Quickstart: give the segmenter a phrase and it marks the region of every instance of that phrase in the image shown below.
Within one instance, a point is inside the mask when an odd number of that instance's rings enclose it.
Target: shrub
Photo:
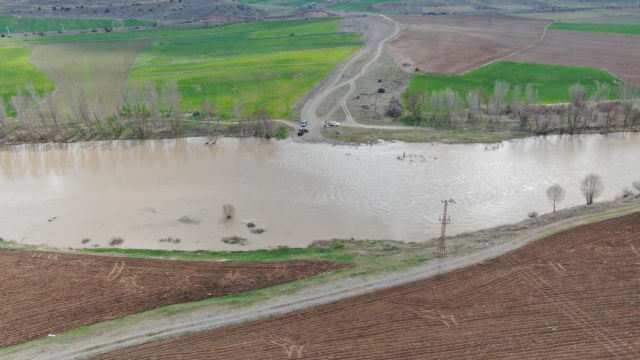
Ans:
[[[252,230],[251,228],[251,233],[254,234],[261,234],[265,232],[266,230],[259,228],[253,228]]]
[[[538,213],[534,211],[535,212],[532,212],[528,213],[528,217],[532,219],[538,217]]]
[[[116,246],[120,245],[124,243],[124,239],[123,239],[120,237],[113,237],[109,243],[110,246]]]
[[[383,88],[379,88],[377,92],[380,94],[382,94],[386,92],[387,91]]]
[[[226,237],[222,239],[222,243],[223,242],[226,244],[239,245],[243,246],[248,244],[248,243],[247,239],[237,236],[233,236],[229,237]]]
[[[224,204],[222,209],[223,211],[224,216],[228,219],[232,219],[235,213],[235,206],[231,204]]]
[[[90,242],[90,239],[89,238],[85,238],[83,239],[82,240],[82,244],[86,244]]]

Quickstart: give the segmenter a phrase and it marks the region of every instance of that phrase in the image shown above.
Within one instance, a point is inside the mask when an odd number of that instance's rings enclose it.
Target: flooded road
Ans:
[[[605,193],[596,201],[611,200],[633,181],[640,179],[640,134],[636,134],[593,135],[570,138],[558,136],[517,140],[495,145],[458,145],[390,143],[355,148],[316,144],[256,140],[220,139],[215,146],[206,145],[203,138],[168,140],[96,142],[64,145],[31,145],[0,149],[0,237],[25,243],[78,248],[97,244],[104,247],[114,235],[124,238],[124,247],[190,250],[245,250],[283,245],[301,247],[317,239],[346,238],[390,239],[406,241],[423,241],[439,235],[438,215],[442,211],[440,199],[452,197],[458,202],[450,208],[452,219],[450,235],[523,220],[531,210],[544,213],[553,210],[544,193],[549,184],[560,183],[568,193],[559,209],[584,203],[579,187],[580,179],[589,172],[599,173],[605,181]],[[248,238],[249,246],[225,245],[221,238],[235,235]],[[221,208],[225,202],[236,206],[236,220],[224,221]],[[249,220],[267,232],[253,235],[246,225]],[[182,239],[179,244],[158,241],[168,237]],[[91,240],[85,245],[81,243],[84,238]]]

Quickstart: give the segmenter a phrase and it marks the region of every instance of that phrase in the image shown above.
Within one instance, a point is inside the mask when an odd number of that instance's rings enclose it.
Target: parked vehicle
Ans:
[[[296,135],[301,136],[305,135],[304,134],[304,133],[303,129],[299,129],[298,134]]]
[[[306,120],[302,120],[301,125],[302,127],[306,127],[308,123],[308,121]]]
[[[340,123],[333,121],[331,121],[329,122],[330,126],[335,127],[340,125]]]

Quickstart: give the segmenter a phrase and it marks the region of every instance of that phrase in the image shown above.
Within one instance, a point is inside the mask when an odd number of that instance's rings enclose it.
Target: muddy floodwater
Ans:
[[[28,244],[43,244],[60,247],[106,246],[113,236],[125,239],[123,247],[193,250],[245,250],[283,245],[302,247],[317,239],[343,238],[423,241],[439,235],[438,215],[442,210],[441,199],[453,197],[458,203],[449,208],[453,222],[449,228],[451,235],[523,220],[531,210],[546,214],[552,209],[545,196],[546,187],[559,182],[568,193],[560,208],[583,204],[578,182],[586,173],[595,172],[603,176],[606,188],[599,201],[612,199],[633,181],[640,179],[640,133],[565,137],[530,138],[489,145],[479,144],[463,145],[386,143],[372,146],[351,147],[278,141],[220,139],[216,145],[207,145],[202,138],[168,140],[95,142],[64,145],[49,144],[7,147],[0,150],[0,237]],[[248,239],[248,246],[224,245],[222,238],[236,235]],[[237,216],[229,222],[222,217],[223,203],[234,204]],[[253,235],[245,224],[251,221],[266,232]],[[168,237],[181,239],[180,243],[160,242]]]

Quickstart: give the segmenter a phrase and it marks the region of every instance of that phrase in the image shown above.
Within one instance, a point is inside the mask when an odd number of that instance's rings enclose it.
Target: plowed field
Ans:
[[[170,305],[259,289],[342,268],[347,264],[324,261],[299,261],[247,263],[195,262],[140,259],[18,251],[0,250],[0,348],[12,345],[91,324]]]
[[[104,355],[100,359],[401,359],[640,359],[640,212],[632,215],[582,227],[555,235],[490,261],[441,276],[266,320],[204,332],[135,347]]]
[[[605,69],[625,81],[640,84],[640,36],[634,35],[595,33],[573,31],[549,30],[543,42],[507,60],[511,61],[534,62],[540,63],[595,67]]]
[[[405,71],[414,73],[417,67],[420,73],[447,74],[459,74],[473,69],[523,49],[539,41],[548,22],[543,20],[534,20],[495,15],[474,15],[470,16],[445,16],[441,17],[419,16],[394,16],[393,19],[406,26],[401,36],[385,49]],[[412,64],[406,66],[402,64]]]

